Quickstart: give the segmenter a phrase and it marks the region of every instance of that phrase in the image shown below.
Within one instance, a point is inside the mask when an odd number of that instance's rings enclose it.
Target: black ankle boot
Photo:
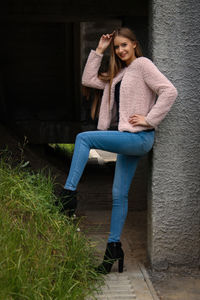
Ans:
[[[75,214],[75,213],[77,206],[77,196],[76,198],[77,193],[76,191],[66,190],[68,189],[63,189],[59,196],[58,203],[60,207],[60,211],[63,213],[67,212],[70,218],[71,217]]]
[[[97,272],[104,274],[108,274],[111,270],[112,266],[113,266],[114,262],[118,260],[118,272],[123,272],[124,257],[124,253],[121,247],[121,242],[110,242],[112,243],[107,243],[107,247],[105,253],[103,261],[97,268]]]

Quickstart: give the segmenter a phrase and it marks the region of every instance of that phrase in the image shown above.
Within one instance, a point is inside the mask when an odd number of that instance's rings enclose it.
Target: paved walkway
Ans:
[[[136,233],[138,225],[134,226],[132,220],[141,220],[136,224],[140,224],[143,219],[143,224],[147,223],[144,221],[145,215],[144,213],[130,212],[124,230],[122,241],[123,248],[125,253],[125,264],[123,273],[117,273],[117,261],[113,266],[111,273],[105,276],[105,286],[96,295],[97,300],[135,300],[159,300],[150,280],[143,264],[139,262],[138,258],[144,259],[145,255],[144,251],[140,249],[143,248],[143,243],[141,240],[134,243],[135,250],[133,257],[132,244],[133,231]],[[87,198],[95,198],[96,194],[91,195],[85,199],[81,198],[82,205],[80,205],[80,209],[81,215],[85,214],[87,216],[85,222],[83,229],[91,239],[92,241],[96,241],[96,246],[99,251],[99,261],[101,262],[105,249],[105,242],[106,242],[109,229],[110,219],[110,211],[106,200],[102,199],[101,207],[99,204],[100,200],[99,198],[90,205],[87,204],[91,201]],[[116,160],[116,154],[98,150],[90,150],[90,163],[94,162],[102,165]],[[87,189],[87,184],[85,181],[82,187]],[[145,240],[146,233],[143,232],[142,236]],[[146,230],[142,227],[142,231]]]
[[[105,285],[100,292],[96,294],[97,300],[135,300],[159,300],[151,283],[148,277],[144,276],[144,275],[138,264],[132,265],[132,270],[126,270],[126,268],[122,274],[118,273],[114,269],[110,274],[106,275]]]
[[[129,216],[126,223],[122,240],[123,249],[125,253],[125,264],[123,273],[117,273],[117,261],[114,265],[109,275],[105,275],[105,285],[102,289],[96,296],[96,300],[127,300],[131,299],[142,300],[157,300],[159,299],[155,291],[143,264],[139,261],[146,256],[142,248],[142,241],[138,240],[134,242],[135,249],[134,253],[132,250],[133,246],[131,239],[133,238],[129,231],[132,231],[133,236],[137,229],[137,225],[132,223],[132,219],[136,220],[140,219],[144,221],[145,216],[143,212],[130,212]],[[109,227],[110,212],[102,210],[82,210],[80,209],[81,215],[85,214],[87,216],[80,227],[95,244],[98,252],[99,261],[100,263],[104,254]],[[143,234],[143,238],[145,238],[145,234]]]
[[[196,277],[193,270],[190,275],[187,269],[185,274],[180,269],[163,272],[153,273],[153,286],[148,274],[152,276],[151,272],[147,272],[143,264],[146,259],[146,247],[147,235],[146,231],[147,225],[146,211],[137,211],[130,207],[122,236],[122,243],[125,254],[125,268],[122,274],[117,273],[117,268],[116,263],[113,267],[111,273],[105,276],[106,281],[105,286],[97,296],[97,300],[118,299],[154,300],[200,300],[200,272],[197,271]],[[96,248],[99,249],[99,262],[101,262],[104,253],[109,230],[111,206],[111,201],[112,173],[106,165],[108,161],[114,161],[116,156],[102,151],[95,150],[91,154],[91,162],[98,163],[104,168],[89,168],[80,186],[81,196],[80,207],[81,215],[86,215],[86,230],[91,239],[97,243]]]

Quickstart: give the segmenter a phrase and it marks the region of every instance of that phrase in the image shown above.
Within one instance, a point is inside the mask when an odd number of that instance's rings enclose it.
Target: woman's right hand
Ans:
[[[96,49],[96,52],[99,54],[103,54],[106,49],[107,49],[110,44],[112,40],[112,38],[115,31],[113,31],[113,33],[109,34],[102,35],[99,41],[98,45]]]

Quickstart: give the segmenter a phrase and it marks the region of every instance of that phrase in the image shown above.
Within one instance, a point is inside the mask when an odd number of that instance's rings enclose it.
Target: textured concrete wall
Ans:
[[[172,109],[160,126],[156,134],[156,140],[152,157],[151,179],[149,193],[148,232],[148,254],[153,268],[164,269],[171,265],[183,265],[198,266],[200,261],[200,180],[200,28],[199,24],[200,16],[200,2],[193,0],[152,0],[150,10],[151,15],[150,24],[152,59],[163,73],[171,80],[178,89],[179,95]]]

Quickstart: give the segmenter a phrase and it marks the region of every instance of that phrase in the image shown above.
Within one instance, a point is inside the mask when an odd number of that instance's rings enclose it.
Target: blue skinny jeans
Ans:
[[[116,162],[114,179],[112,191],[112,200],[113,198],[110,232],[108,239],[108,242],[119,242],[121,234],[128,210],[128,194],[133,177],[140,157],[148,153],[152,148],[154,141],[154,130],[150,131],[142,131],[137,133],[114,131],[91,131],[79,133],[76,138],[74,152],[68,177],[64,188],[75,191],[76,189],[86,164],[88,160],[90,149],[99,149],[111,152],[118,153]]]

